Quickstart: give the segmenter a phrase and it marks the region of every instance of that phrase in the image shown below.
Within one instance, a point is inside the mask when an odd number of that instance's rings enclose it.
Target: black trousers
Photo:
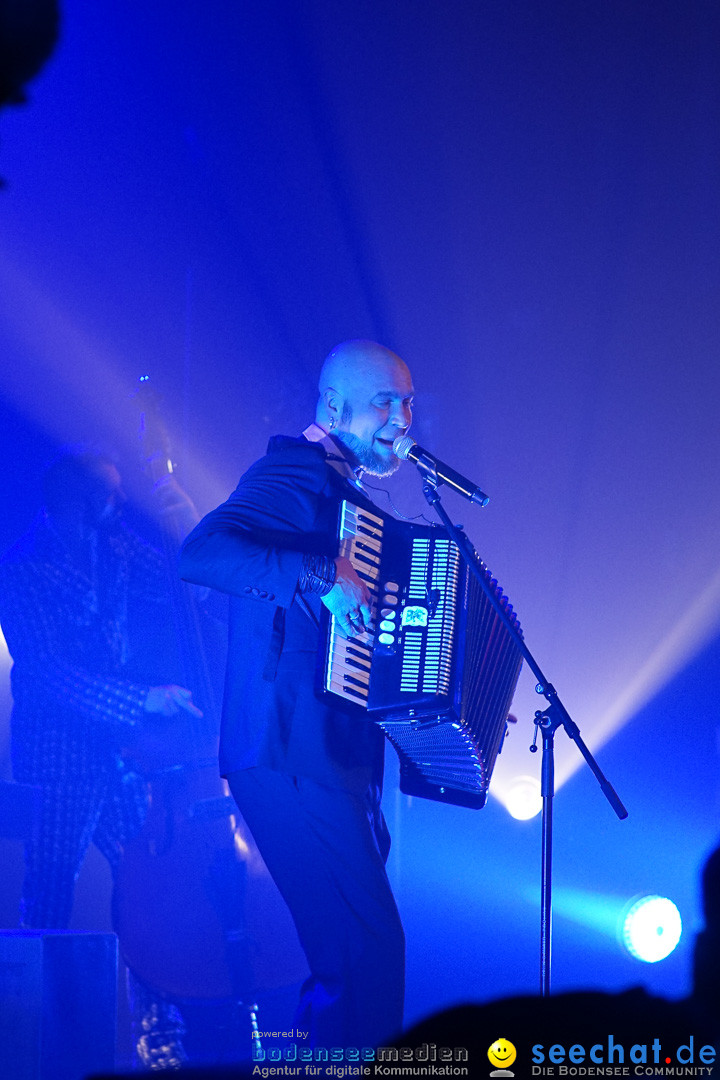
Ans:
[[[401,1029],[404,992],[404,933],[385,869],[387,850],[378,807],[368,798],[260,767],[231,773],[228,780],[234,797],[273,878],[290,909],[311,973],[302,990],[295,1026],[309,1033],[307,1041],[315,1047],[376,1047],[396,1036]]]

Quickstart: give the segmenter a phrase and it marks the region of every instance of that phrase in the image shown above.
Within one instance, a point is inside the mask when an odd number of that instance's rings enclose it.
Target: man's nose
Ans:
[[[402,428],[408,428],[410,425],[412,417],[410,408],[405,403],[399,403],[395,408],[391,417],[391,421],[394,426]]]

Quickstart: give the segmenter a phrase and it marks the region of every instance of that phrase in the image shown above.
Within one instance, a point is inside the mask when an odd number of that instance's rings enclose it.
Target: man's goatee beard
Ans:
[[[354,465],[362,468],[363,472],[375,477],[386,477],[395,473],[400,466],[401,462],[394,454],[390,457],[386,458],[377,453],[372,447],[365,444],[356,436],[347,432],[334,432],[335,436],[340,440],[347,449]]]

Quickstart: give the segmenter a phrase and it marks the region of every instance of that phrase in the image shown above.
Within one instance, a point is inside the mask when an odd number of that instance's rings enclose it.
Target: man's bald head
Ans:
[[[321,397],[327,389],[332,388],[343,393],[348,389],[352,389],[359,379],[377,378],[386,375],[392,375],[401,370],[410,378],[408,367],[401,358],[391,350],[373,341],[364,339],[353,339],[342,343],[332,350],[325,360],[320,374],[319,389]]]
[[[319,381],[320,396],[316,416],[317,422],[341,441],[360,465],[373,475],[386,475],[395,471],[399,463],[392,451],[392,443],[395,437],[406,432],[411,422],[414,390],[409,369],[403,360],[391,350],[375,342],[363,339],[345,341],[333,349],[324,362]]]

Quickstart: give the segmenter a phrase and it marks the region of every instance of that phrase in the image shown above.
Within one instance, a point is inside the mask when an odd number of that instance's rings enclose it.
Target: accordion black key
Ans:
[[[339,523],[339,549],[367,584],[373,598],[371,627],[360,638],[342,638],[330,613],[324,608],[318,678],[320,692],[379,725],[396,750],[401,764],[400,787],[404,793],[475,808],[484,806],[492,772],[506,731],[506,720],[523,661],[519,649],[485,592],[463,562],[457,547],[440,528],[402,522],[346,501],[342,502]],[[520,634],[519,622],[496,582],[479,562],[493,593]]]

